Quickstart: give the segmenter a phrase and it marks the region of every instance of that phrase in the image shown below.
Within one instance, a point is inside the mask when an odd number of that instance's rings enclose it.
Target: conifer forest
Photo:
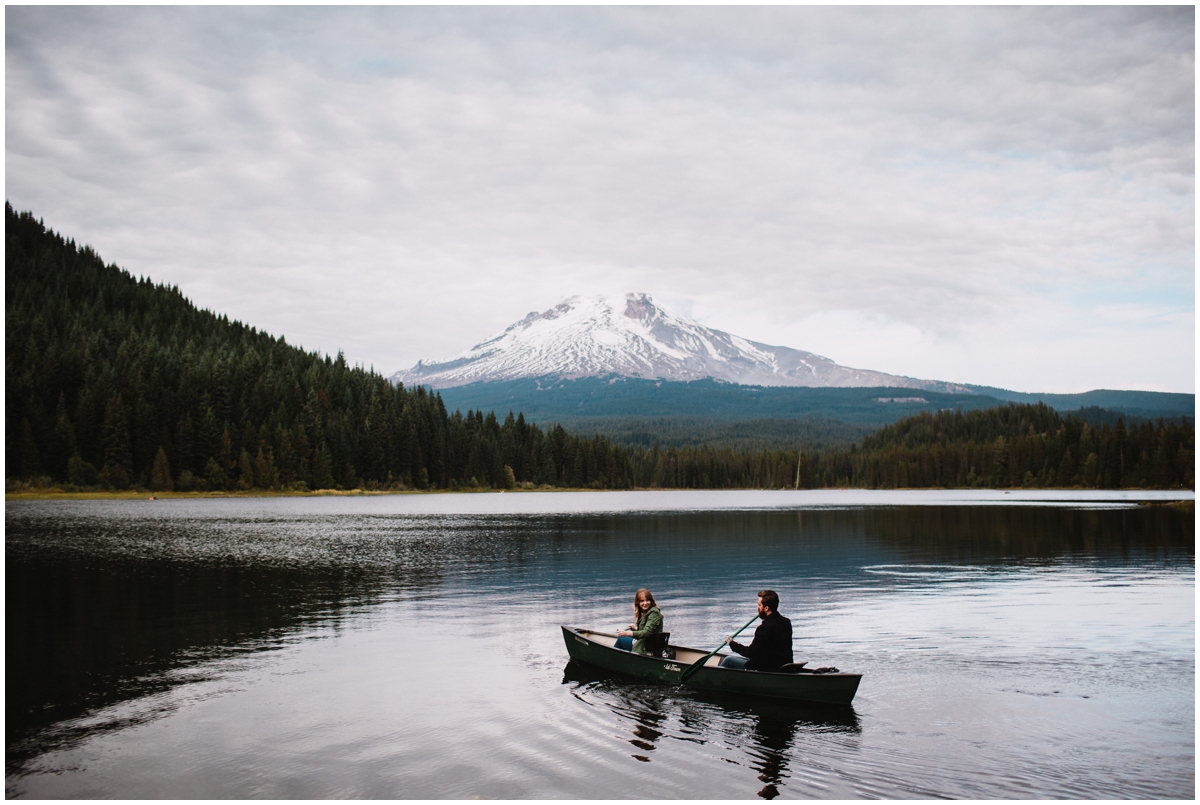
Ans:
[[[604,436],[568,433],[561,425],[538,426],[518,412],[447,411],[439,393],[393,385],[380,374],[289,345],[285,340],[193,305],[178,289],[133,276],[6,204],[6,479],[8,488],[207,491],[358,489],[664,488],[989,487],[1194,488],[1194,420],[1090,422],[1039,404],[920,414],[882,428],[855,444],[789,450],[624,446]]]

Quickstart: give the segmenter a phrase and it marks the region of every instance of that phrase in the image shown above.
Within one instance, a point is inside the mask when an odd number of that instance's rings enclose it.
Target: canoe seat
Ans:
[[[643,644],[649,656],[658,657],[662,657],[667,648],[670,632],[658,632],[644,637]]]
[[[803,672],[804,667],[808,662],[801,662],[799,663],[791,663],[781,666],[777,671],[781,673],[799,673]]]

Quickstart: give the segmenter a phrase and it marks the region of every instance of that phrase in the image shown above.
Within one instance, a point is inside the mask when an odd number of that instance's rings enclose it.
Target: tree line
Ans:
[[[674,449],[621,445],[602,435],[580,436],[557,425],[544,429],[510,412],[501,422],[492,411],[448,412],[439,393],[392,384],[377,373],[291,346],[283,339],[194,306],[177,288],[134,277],[6,204],[6,478],[76,488],[223,491],[241,490],[526,488],[539,486],[581,488],[707,488],[995,486],[1112,486],[1193,487],[1194,430],[1190,421],[1091,426],[1080,417],[1062,416],[1042,405],[917,415],[880,430],[857,445],[814,452],[693,447]]]
[[[1006,405],[984,410],[923,412],[877,430],[858,446],[815,456],[808,466],[813,486],[851,486],[871,488],[939,487],[1042,488],[1065,487],[1106,488],[1194,488],[1194,419],[1143,420],[1128,427],[1119,414],[1111,426],[1103,412],[1088,411],[1063,415],[1042,403]]]

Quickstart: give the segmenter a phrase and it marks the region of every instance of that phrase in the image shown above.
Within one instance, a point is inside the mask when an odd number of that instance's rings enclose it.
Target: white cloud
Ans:
[[[178,285],[199,304],[389,373],[425,357],[446,357],[569,294],[637,290],[688,303],[709,324],[758,340],[808,349],[862,368],[1032,390],[1126,386],[1194,390],[1194,11],[1190,8],[601,8],[9,8],[6,12],[6,195],[11,202],[135,272]],[[1110,303],[1133,293],[1137,314],[1119,313]]]

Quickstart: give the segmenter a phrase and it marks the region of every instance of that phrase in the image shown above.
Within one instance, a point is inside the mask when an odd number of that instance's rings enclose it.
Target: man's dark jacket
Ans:
[[[756,630],[752,643],[748,647],[733,641],[729,644],[730,648],[737,653],[748,658],[746,670],[771,671],[778,670],[781,666],[793,662],[792,641],[792,628],[790,620],[776,612],[764,618]]]

